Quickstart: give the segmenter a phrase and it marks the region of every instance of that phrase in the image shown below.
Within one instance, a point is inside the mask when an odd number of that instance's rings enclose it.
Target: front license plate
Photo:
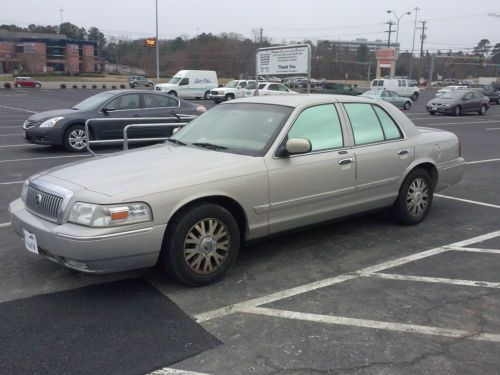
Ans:
[[[27,250],[33,253],[38,254],[38,248],[37,244],[36,237],[35,235],[23,229],[24,235],[25,246]]]
[[[435,111],[437,110],[437,106],[432,106],[432,110]]]

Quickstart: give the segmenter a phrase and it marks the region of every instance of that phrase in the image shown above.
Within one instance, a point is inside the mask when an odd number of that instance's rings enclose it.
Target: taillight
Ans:
[[[202,105],[198,105],[196,108],[196,111],[200,113],[202,113],[206,112],[206,107]]]

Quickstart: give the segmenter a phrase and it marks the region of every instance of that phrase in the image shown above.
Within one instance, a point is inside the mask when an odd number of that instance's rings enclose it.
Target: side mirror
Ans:
[[[311,151],[312,147],[311,143],[309,139],[301,138],[292,138],[287,140],[285,147],[286,152],[290,155],[301,154],[307,153]]]

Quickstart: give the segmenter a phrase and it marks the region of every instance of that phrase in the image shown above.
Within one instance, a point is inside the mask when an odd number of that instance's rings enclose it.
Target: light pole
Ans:
[[[413,34],[412,49],[410,61],[410,67],[409,72],[410,80],[412,77],[413,57],[414,53],[415,38],[416,34],[417,22],[417,16],[418,12],[420,9],[419,7],[415,7],[413,10],[415,11],[414,30]]]
[[[398,16],[395,12],[391,10],[387,10],[387,13],[391,13],[394,15],[397,20],[396,40],[396,46],[398,43],[399,29],[400,21],[404,16],[405,15],[410,15],[411,13],[411,11],[406,12],[402,13],[398,18]]]
[[[158,0],[156,0],[156,79],[158,84],[160,75],[159,70],[159,49],[158,30]]]

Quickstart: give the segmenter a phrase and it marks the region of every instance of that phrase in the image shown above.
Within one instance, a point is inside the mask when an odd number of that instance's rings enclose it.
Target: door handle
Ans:
[[[348,165],[346,164],[354,163],[354,158],[345,158],[347,159],[342,159],[338,161],[338,164],[341,165]]]
[[[404,150],[399,150],[397,154],[400,156],[405,155],[409,153],[409,150],[407,149],[402,149]]]

